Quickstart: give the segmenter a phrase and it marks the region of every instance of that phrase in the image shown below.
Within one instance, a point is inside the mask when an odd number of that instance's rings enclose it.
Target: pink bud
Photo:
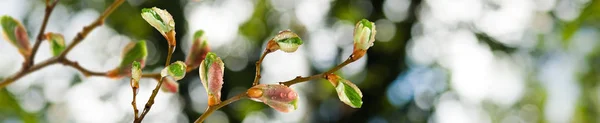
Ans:
[[[163,85],[161,86],[161,90],[165,92],[177,93],[179,90],[179,83],[172,78],[171,76],[166,76],[168,77],[165,77],[163,81]]]
[[[277,84],[259,84],[249,89],[247,93],[250,98],[256,101],[263,102],[273,108],[281,112],[289,112],[289,111],[297,109],[297,106],[298,96],[296,92],[290,88],[286,86]]]

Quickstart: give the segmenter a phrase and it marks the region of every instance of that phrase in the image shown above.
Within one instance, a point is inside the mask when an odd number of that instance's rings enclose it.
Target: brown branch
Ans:
[[[91,71],[82,67],[83,66],[80,66],[78,62],[72,61],[66,59],[62,59],[58,62],[64,65],[72,67],[76,69],[82,73],[87,77],[92,76],[106,76],[106,72],[97,72]]]
[[[30,73],[34,71],[36,71],[47,66],[58,62],[58,59],[54,57],[54,58],[49,59],[43,62],[30,67],[29,69],[21,69],[20,71],[13,75],[4,79],[0,84],[0,88],[6,87],[8,85],[19,79],[24,76],[29,74]]]
[[[261,77],[260,72],[261,74],[260,67],[261,69],[261,64],[263,60],[266,56],[268,54],[272,52],[273,51],[271,51],[267,49],[266,48],[265,52],[264,52],[256,63],[255,65],[256,67],[255,79],[254,80],[252,86],[258,85],[259,81]]]
[[[94,22],[87,26],[83,27],[83,28],[76,36],[72,41],[72,43],[57,57],[66,57],[67,53],[69,52],[86,37],[92,30],[101,25],[104,24],[105,19],[119,6],[125,1],[123,0],[115,0]]]
[[[325,78],[325,75],[330,74],[336,71],[353,62],[357,60],[359,58],[355,58],[354,55],[351,55],[349,58],[342,63],[327,71],[316,75],[305,77],[298,76],[295,78],[291,80],[283,82],[280,82],[278,83],[286,86],[290,86],[294,84],[300,83],[315,79],[321,78]]]
[[[29,74],[29,73],[33,72],[50,65],[57,63],[61,60],[66,60],[66,56],[72,48],[73,48],[86,37],[88,33],[92,31],[95,28],[103,24],[105,18],[111,14],[114,10],[124,2],[124,0],[116,0],[108,7],[100,17],[91,24],[83,28],[83,30],[77,34],[77,35],[73,40],[73,41],[59,56],[53,57],[38,64],[32,66],[28,66],[24,67],[18,72],[13,75],[6,78],[0,83],[0,88],[3,88],[24,76]],[[30,56],[34,57],[34,54]],[[49,2],[49,0],[46,1]],[[25,61],[28,62],[30,61]]]
[[[49,18],[53,10],[57,4],[59,0],[54,0],[54,2],[50,3],[49,2],[51,1],[47,0],[46,1],[46,6],[44,18],[42,22],[42,25],[40,29],[31,53],[27,59],[25,61],[27,62],[23,65],[25,65],[23,69],[27,69],[31,66],[33,65],[35,56],[43,39],[44,39],[44,33],[47,26],[47,24],[49,20]]]
[[[150,110],[152,106],[154,103],[155,98],[158,93],[159,90],[163,82],[164,78],[162,77],[161,77],[158,83],[152,92],[152,93],[146,104],[142,113],[139,118],[134,119],[134,123],[141,123],[141,122]],[[175,50],[175,46],[173,45],[169,45],[168,49],[168,53],[165,65],[166,68],[170,63],[171,58],[174,48]],[[169,40],[168,38],[167,40]]]
[[[236,101],[241,100],[239,99],[247,98],[247,94],[245,93],[241,93],[222,102],[214,106],[212,106],[208,107],[206,111],[194,122],[197,123],[201,123],[211,114],[215,111],[223,107],[224,106]]]
[[[139,110],[137,108],[136,101],[136,97],[139,90],[138,86],[136,85],[137,86],[132,86],[132,92],[133,96],[132,99],[133,97],[131,104],[133,108],[134,112],[134,119],[137,119],[138,117]],[[133,80],[133,77],[130,81],[132,81],[132,82],[136,80]]]

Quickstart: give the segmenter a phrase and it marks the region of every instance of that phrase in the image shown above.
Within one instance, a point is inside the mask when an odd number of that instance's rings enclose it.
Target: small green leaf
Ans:
[[[336,90],[341,101],[354,108],[360,108],[362,105],[362,94],[358,88],[352,83],[343,82],[339,82],[339,84],[336,88]],[[340,93],[343,93],[341,96]]]
[[[48,33],[46,34],[45,35],[46,39],[48,40],[50,44],[50,48],[52,51],[53,56],[57,56],[61,54],[64,49],[66,48],[64,38],[61,34],[53,33]]]
[[[143,19],[147,21],[149,24],[155,28],[164,35],[168,32],[174,30],[175,26],[175,23],[172,17],[168,11],[160,9],[156,7],[152,7],[154,8],[143,8],[141,14]]]
[[[350,106],[354,108],[360,108],[362,105],[362,93],[358,87],[354,84],[353,83],[334,74],[328,74],[326,77],[332,84],[335,88],[337,93],[340,100],[341,101]]]
[[[361,50],[366,50],[370,47],[374,45],[373,44],[375,40],[376,31],[376,27],[374,23],[369,21],[365,19],[363,19],[357,23],[354,30],[354,49],[355,51],[360,49]]]
[[[180,80],[184,78],[186,73],[186,67],[187,67],[185,63],[180,61],[176,61],[165,68],[161,71],[161,75],[162,77],[171,76],[176,81]]]
[[[111,78],[120,78],[124,76],[129,76],[131,73],[131,66],[134,61],[140,62],[141,67],[142,69],[145,65],[145,61],[147,56],[147,51],[146,44],[144,40],[140,40],[142,41],[135,42],[131,42],[123,49],[122,56],[122,60],[119,66],[116,68],[112,70],[107,73],[107,76]]]
[[[194,35],[193,39],[196,40],[197,40],[203,37],[204,35],[204,31],[202,30],[197,30],[194,34]]]
[[[279,34],[275,36],[272,40],[276,42],[279,47],[279,49],[283,51],[288,53],[295,52],[298,48],[299,46],[303,44],[303,42],[299,36],[295,33],[291,31],[288,29],[289,30],[284,30],[279,32]]]
[[[17,48],[22,55],[27,57],[30,53],[31,48],[30,48],[28,36],[27,31],[23,25],[17,20],[9,16],[5,15],[1,17],[0,18],[0,23],[2,26],[3,30],[3,34],[7,41]]]

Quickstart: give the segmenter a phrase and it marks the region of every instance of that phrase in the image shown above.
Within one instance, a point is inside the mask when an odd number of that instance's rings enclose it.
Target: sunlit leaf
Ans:
[[[177,62],[172,63],[168,66],[164,68],[161,72],[161,77],[171,76],[176,81],[180,80],[184,78],[186,73],[186,68],[187,68],[186,64],[180,61],[175,61]]]
[[[46,33],[45,36],[46,38],[49,42],[51,51],[52,51],[53,56],[57,56],[61,54],[62,52],[66,48],[64,38],[61,34],[53,33]]]
[[[9,16],[5,15],[1,17],[0,18],[0,23],[2,27],[3,36],[5,37],[7,41],[17,48],[22,55],[25,56],[29,56],[29,55],[31,51],[29,40],[26,28],[17,20]]]
[[[327,78],[332,84],[335,88],[337,92],[339,99],[346,104],[354,108],[359,108],[363,105],[362,98],[362,93],[358,87],[356,85],[349,81],[338,76],[333,74],[329,74],[328,76],[327,74]]]
[[[145,65],[145,61],[147,56],[147,51],[146,44],[144,40],[140,40],[142,41],[135,42],[131,42],[123,49],[122,56],[122,60],[118,67],[112,70],[107,73],[107,76],[113,78],[120,78],[124,76],[129,76],[131,73],[131,64],[135,61],[139,62],[142,69]]]

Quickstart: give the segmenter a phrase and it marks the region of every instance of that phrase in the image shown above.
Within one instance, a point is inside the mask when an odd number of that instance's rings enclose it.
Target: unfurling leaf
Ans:
[[[278,49],[288,53],[295,52],[298,48],[299,46],[303,44],[303,42],[301,38],[295,33],[291,31],[288,29],[289,30],[284,30],[279,32],[274,38],[269,41],[267,45],[267,49],[270,51],[274,51]]]
[[[290,88],[284,85],[276,84],[260,84],[248,89],[247,94],[250,99],[257,101],[262,102],[277,110],[281,112],[288,112],[297,109],[297,106],[298,96],[296,92]]]
[[[223,82],[224,70],[224,64],[222,60],[215,54],[211,52],[209,52],[201,63],[199,71],[201,81],[208,95],[208,105],[211,106],[219,104],[221,101],[221,91]]]
[[[130,84],[132,88],[139,88],[139,82],[141,78],[142,74],[142,67],[140,63],[141,62],[135,61],[133,61],[131,71],[131,76],[132,80],[131,80]]]
[[[0,18],[0,22],[3,29],[3,34],[7,41],[17,48],[18,49],[20,54],[21,54],[25,57],[29,56],[31,51],[31,48],[30,48],[28,36],[26,28],[19,21],[9,16],[5,15],[1,17]]]
[[[131,73],[131,64],[135,61],[139,62],[142,69],[145,65],[145,61],[147,56],[147,51],[146,44],[144,40],[140,40],[142,41],[135,42],[131,42],[123,49],[122,56],[122,60],[118,67],[112,70],[107,73],[107,77],[114,78],[120,78],[125,76],[129,76]]]
[[[376,27],[374,23],[369,21],[365,19],[361,19],[356,25],[354,31],[354,49],[355,51],[359,49],[362,50],[366,50],[370,47],[373,46],[374,39],[376,34]]]
[[[161,71],[161,77],[165,77],[170,76],[176,81],[180,80],[184,78],[186,73],[186,64],[180,61],[176,61],[165,68]]]
[[[170,76],[166,76],[163,81],[163,85],[161,86],[161,90],[165,92],[176,93],[179,91],[179,83],[173,78],[175,77]]]
[[[189,53],[187,58],[186,61],[187,67],[188,65],[187,71],[190,71],[199,67],[201,63],[204,59],[206,56],[206,55],[210,50],[210,48],[208,46],[207,41],[204,35],[204,31],[203,30],[199,30],[195,32],[193,41],[192,46]]]
[[[174,46],[176,45],[175,38],[175,23],[171,15],[168,11],[154,7],[152,8],[143,8],[142,11],[141,15],[144,20],[145,20],[152,26],[156,29],[169,41],[169,45]]]
[[[46,33],[45,36],[48,41],[49,41],[50,47],[50,48],[52,51],[53,56],[57,56],[61,54],[64,49],[66,48],[64,39],[63,35],[56,33]]]
[[[362,93],[358,87],[354,84],[353,83],[334,74],[328,74],[326,78],[330,81],[335,88],[337,92],[339,99],[343,102],[351,107],[356,108],[360,108],[362,105]]]

